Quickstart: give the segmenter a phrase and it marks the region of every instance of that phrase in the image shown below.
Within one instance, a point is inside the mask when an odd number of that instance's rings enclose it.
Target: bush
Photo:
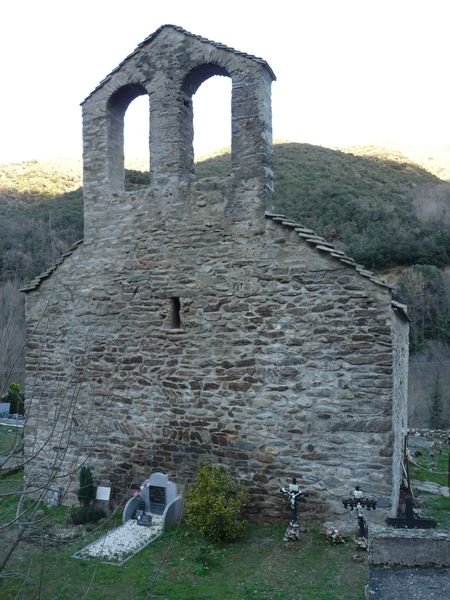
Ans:
[[[10,402],[10,414],[24,414],[24,397],[20,390],[20,384],[12,382],[9,387],[6,397],[6,402]]]
[[[196,531],[214,541],[232,541],[238,539],[246,529],[247,521],[239,518],[242,511],[249,500],[249,494],[245,486],[231,481],[224,466],[214,465],[208,461],[199,471],[187,495],[186,504],[187,521]]]
[[[78,500],[84,507],[88,507],[94,500],[96,495],[96,489],[94,485],[93,480],[92,473],[89,467],[85,466],[82,466],[80,472],[79,481],[80,487],[77,493]]]
[[[101,519],[106,517],[106,513],[103,509],[92,506],[84,506],[71,509],[70,520],[72,524],[77,525],[88,523],[97,523]]]

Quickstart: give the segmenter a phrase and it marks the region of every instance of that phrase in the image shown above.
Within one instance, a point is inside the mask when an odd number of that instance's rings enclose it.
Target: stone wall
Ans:
[[[188,180],[194,171],[192,142],[193,138],[192,96],[201,84],[213,75],[229,76],[232,81],[232,137],[231,141],[233,182],[237,189],[233,195],[228,197],[228,210],[234,213],[236,221],[246,217],[240,213],[271,208],[273,175],[271,169],[272,141],[271,108],[271,83],[276,78],[265,61],[195,36],[173,26],[164,26],[150,36],[124,61],[113,71],[83,103],[83,140],[85,235],[87,241],[96,236],[98,223],[104,219],[105,211],[109,209],[109,193],[121,193],[124,189],[123,128],[124,115],[130,102],[139,95],[148,94],[150,103],[150,177],[153,184],[165,189],[158,202],[163,202],[181,182]],[[258,194],[251,194],[243,206],[239,199],[249,195],[249,184],[252,191],[257,186]],[[257,202],[252,207],[250,199]]]
[[[30,478],[46,471],[45,463],[61,460],[61,472],[70,471],[77,461],[87,460],[98,477],[110,477],[122,491],[157,468],[165,468],[176,481],[184,485],[207,456],[230,466],[234,475],[249,483],[256,501],[255,511],[274,517],[285,503],[278,493],[279,485],[294,475],[313,493],[308,502],[309,509],[337,519],[343,512],[339,501],[356,483],[389,503],[392,490],[392,316],[389,291],[361,276],[355,270],[301,241],[296,232],[266,217],[240,228],[225,215],[230,182],[209,181],[190,184],[171,201],[160,204],[157,190],[111,196],[108,217],[98,229],[96,239],[80,246],[38,290],[26,296],[29,333],[35,329],[27,354],[27,398],[33,398],[28,407],[27,450],[37,434],[39,446],[52,439],[27,469]],[[171,329],[168,319],[173,298],[180,298],[181,329]]]
[[[408,377],[409,355],[409,329],[406,320],[406,315],[402,312],[395,310],[392,316],[393,321],[392,325],[393,331],[393,418],[392,422],[393,426],[392,436],[393,440],[392,447],[393,480],[392,497],[392,516],[396,516],[396,511],[398,499],[398,492],[404,476],[403,465],[405,447],[408,421]]]
[[[270,81],[274,76],[265,62],[171,28],[163,28],[115,70],[84,103],[85,240],[52,271],[29,286],[26,304],[28,330],[25,451],[30,460],[25,473],[30,486],[55,477],[70,503],[77,485],[78,466],[87,461],[98,479],[110,480],[125,501],[132,483],[139,483],[153,471],[164,469],[179,486],[187,485],[206,457],[227,465],[233,476],[247,483],[253,495],[252,516],[275,519],[285,514],[285,501],[278,488],[294,475],[311,494],[305,507],[308,517],[341,524],[345,512],[340,501],[356,485],[380,499],[379,520],[396,507],[398,475],[397,465],[403,425],[403,384],[393,382],[404,370],[404,355],[396,349],[407,337],[405,321],[393,317],[390,290],[386,285],[309,231],[265,212],[271,197],[270,144]],[[191,140],[189,96],[216,69],[225,70],[233,79],[233,173],[224,179],[197,180],[189,168]],[[137,192],[122,191],[121,128],[126,103],[144,88],[151,96],[151,176],[148,189]]]

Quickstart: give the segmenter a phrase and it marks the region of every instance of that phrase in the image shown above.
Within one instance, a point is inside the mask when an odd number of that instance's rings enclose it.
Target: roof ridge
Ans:
[[[315,233],[313,230],[309,229],[278,213],[273,213],[265,211],[265,216],[282,225],[288,228],[293,229],[302,240],[313,246],[318,250],[327,253],[335,259],[352,268],[360,275],[370,280],[377,285],[392,290],[393,286],[377,275],[368,270],[364,266],[357,263],[350,257],[346,255],[343,251],[336,249],[334,245]]]
[[[268,63],[263,58],[240,51],[230,46],[220,43],[190,32],[177,25],[171,24],[163,24],[136,46],[136,48],[129,54],[104,78],[98,84],[84,99],[81,103],[82,105],[99,89],[108,81],[111,79],[112,75],[118,71],[122,66],[126,62],[138,52],[143,47],[147,45],[151,42],[166,28],[171,28],[179,32],[203,42],[211,44],[219,49],[229,51],[248,59],[256,61],[266,67],[275,82],[276,76]]]

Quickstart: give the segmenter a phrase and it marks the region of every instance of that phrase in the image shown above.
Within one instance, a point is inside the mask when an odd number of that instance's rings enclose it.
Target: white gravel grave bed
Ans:
[[[89,559],[96,559],[102,562],[121,564],[133,556],[162,534],[162,517],[158,516],[152,515],[152,526],[148,527],[137,525],[137,522],[133,519],[128,520],[125,524],[116,528],[89,545],[74,554],[74,558]]]

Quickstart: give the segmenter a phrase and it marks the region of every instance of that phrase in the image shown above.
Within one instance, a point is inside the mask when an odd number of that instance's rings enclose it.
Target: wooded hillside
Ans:
[[[370,147],[349,149],[344,152],[311,145],[290,143],[276,145],[274,149],[275,209],[318,232],[368,268],[379,272],[397,285],[397,299],[407,303],[411,322],[410,333],[411,358],[410,422],[417,426],[430,424],[444,426],[450,422],[450,390],[447,377],[450,336],[450,185],[450,168],[444,159],[450,157],[450,147],[440,156],[422,156],[420,166],[399,153]],[[19,354],[23,343],[22,307],[18,287],[47,268],[73,243],[83,237],[83,203],[81,183],[81,162],[33,162],[0,166],[0,218],[2,234],[0,238],[0,329],[2,336],[0,363],[0,396],[10,381],[23,382],[23,357]],[[221,176],[230,172],[230,154],[225,154],[197,163],[198,177]],[[148,174],[132,169],[126,172],[127,189],[136,189],[146,185]]]
[[[411,349],[416,350],[423,348],[424,340],[434,338],[446,343],[450,341],[450,320],[449,279],[443,269],[450,264],[450,184],[400,154],[367,147],[344,152],[317,146],[290,143],[274,145],[275,201],[276,210],[315,230],[364,265],[398,281],[398,298],[408,303],[413,322],[411,329]],[[0,244],[0,281],[15,280],[24,283],[45,269],[74,242],[83,237],[83,218],[81,176],[81,162],[33,162],[0,166],[0,217],[2,225]],[[230,154],[224,154],[199,163],[196,168],[198,177],[224,175],[230,171]],[[134,169],[127,172],[127,189],[139,188],[147,183],[148,175]],[[441,166],[435,172],[444,172]]]

